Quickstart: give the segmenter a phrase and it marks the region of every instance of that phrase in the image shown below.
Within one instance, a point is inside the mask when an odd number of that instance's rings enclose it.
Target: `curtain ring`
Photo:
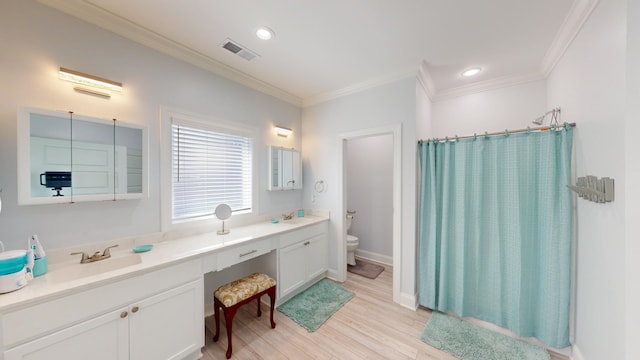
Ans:
[[[508,137],[509,135],[509,133],[507,129],[505,129],[505,137]]]
[[[449,142],[449,139],[447,135],[445,138],[445,143]]]
[[[527,134],[530,134],[531,133],[531,129],[530,126],[527,126]]]
[[[489,137],[489,135],[487,131],[485,131],[484,136],[484,137],[486,141]]]
[[[455,136],[455,142],[458,142],[459,140],[457,133]]]
[[[477,140],[477,135],[478,134],[474,133],[473,138],[475,140]]]

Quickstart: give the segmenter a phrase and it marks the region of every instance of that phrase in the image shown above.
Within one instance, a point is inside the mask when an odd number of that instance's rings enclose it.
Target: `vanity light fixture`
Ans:
[[[276,135],[282,137],[287,137],[293,133],[293,130],[289,128],[284,127],[277,125],[276,124],[275,129]]]
[[[112,92],[122,92],[123,88],[122,83],[81,72],[61,67],[60,66],[59,74],[59,78],[66,81],[70,81],[78,86],[74,86],[74,90],[78,91],[106,97],[110,97]]]
[[[256,29],[255,33],[258,38],[262,40],[268,40],[272,39],[275,35],[275,34],[272,29],[263,26]]]
[[[478,67],[474,67],[466,70],[461,73],[461,76],[466,77],[471,77],[476,75],[480,73],[482,69]]]

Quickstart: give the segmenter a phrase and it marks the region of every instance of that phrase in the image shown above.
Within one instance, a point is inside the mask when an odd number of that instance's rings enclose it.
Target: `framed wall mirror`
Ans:
[[[146,127],[114,120],[103,119],[67,112],[25,107],[21,107],[18,112],[18,201],[20,205],[127,199],[138,199],[147,196],[147,141],[147,132]]]

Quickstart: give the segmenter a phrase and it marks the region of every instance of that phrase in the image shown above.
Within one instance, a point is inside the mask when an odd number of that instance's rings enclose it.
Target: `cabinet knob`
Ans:
[[[122,318],[126,318],[128,314],[128,312],[124,311],[122,313],[121,311],[120,317]]]
[[[134,313],[138,312],[139,311],[139,307],[138,306],[134,306],[131,311]]]
[[[310,242],[308,241],[303,244],[306,246],[310,245]]]

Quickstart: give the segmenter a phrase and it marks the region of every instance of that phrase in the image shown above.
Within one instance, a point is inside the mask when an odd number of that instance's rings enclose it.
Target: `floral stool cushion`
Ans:
[[[242,301],[271,287],[276,285],[276,281],[267,275],[260,273],[255,273],[221,286],[214,292],[214,295],[224,306],[229,307],[234,305]]]

